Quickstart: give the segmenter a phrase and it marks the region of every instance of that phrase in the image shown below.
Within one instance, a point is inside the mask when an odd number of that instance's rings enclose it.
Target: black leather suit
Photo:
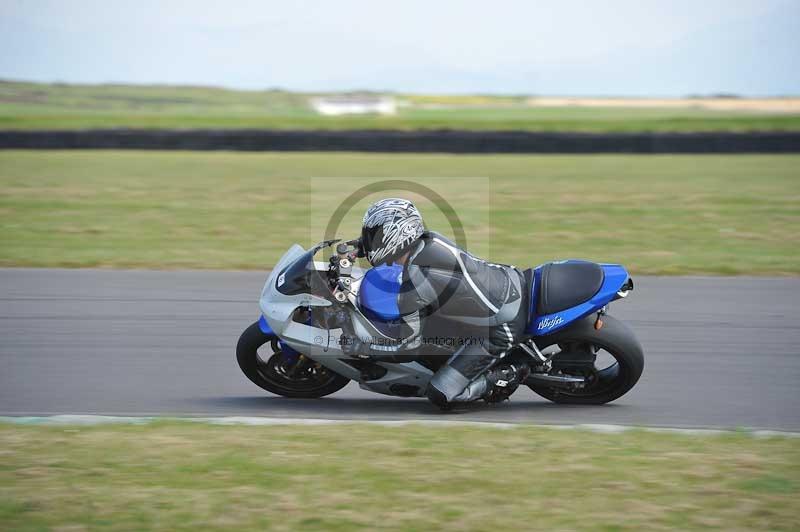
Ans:
[[[404,267],[398,304],[402,318],[402,324],[396,345],[370,345],[370,355],[395,357],[404,353],[425,352],[427,343],[453,335],[453,329],[461,332],[461,343],[456,351],[431,379],[427,394],[434,403],[441,405],[456,401],[468,401],[480,398],[488,385],[483,378],[484,373],[515,344],[527,321],[529,296],[523,274],[512,266],[496,264],[481,260],[460,249],[445,237],[434,232],[426,232],[414,246]],[[423,324],[435,319],[435,328],[426,327],[422,338]]]

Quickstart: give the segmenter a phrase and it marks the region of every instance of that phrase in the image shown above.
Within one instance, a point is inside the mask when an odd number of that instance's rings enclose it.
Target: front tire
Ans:
[[[236,349],[237,361],[242,371],[254,384],[274,394],[292,398],[319,398],[336,392],[348,384],[350,380],[299,354],[295,354],[284,356],[276,336],[264,334],[257,322],[249,326],[240,337]],[[260,349],[265,356],[259,355]]]
[[[583,374],[589,381],[585,388],[572,390],[529,379],[527,383],[534,392],[551,401],[563,404],[585,404],[598,405],[614,401],[629,391],[638,381],[644,369],[643,349],[631,330],[625,323],[607,315],[603,316],[603,325],[598,331],[594,327],[596,317],[592,315],[569,327],[565,330],[537,339],[537,344],[543,351],[553,346],[571,346],[570,349],[589,349],[602,350],[610,354],[616,363],[601,371],[593,370]]]

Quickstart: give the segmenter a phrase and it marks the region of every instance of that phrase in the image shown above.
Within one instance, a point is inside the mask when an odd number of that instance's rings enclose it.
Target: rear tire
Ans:
[[[635,337],[633,332],[625,323],[607,315],[603,316],[603,325],[599,331],[594,328],[596,317],[592,315],[569,327],[565,330],[537,339],[537,346],[543,350],[552,345],[573,343],[594,345],[608,352],[615,358],[618,365],[618,372],[614,379],[593,394],[591,386],[582,391],[574,393],[545,383],[528,380],[527,384],[534,392],[551,401],[562,404],[585,404],[598,405],[614,401],[629,391],[638,381],[644,369],[644,359],[642,346]]]
[[[239,339],[236,350],[237,360],[240,368],[248,379],[263,389],[277,395],[293,398],[319,398],[336,392],[348,384],[349,379],[321,366],[306,358],[301,359],[307,366],[295,379],[280,370],[284,368],[280,364],[282,354],[278,346],[277,352],[274,347],[267,362],[259,356],[258,350],[267,344],[278,345],[276,336],[263,333],[256,321],[244,331]]]

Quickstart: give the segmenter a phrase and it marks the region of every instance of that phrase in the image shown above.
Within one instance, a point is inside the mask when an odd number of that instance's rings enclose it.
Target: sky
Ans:
[[[692,94],[730,93],[753,96],[800,94],[800,0],[683,0],[417,1],[324,1],[115,0],[0,0],[0,79],[79,83],[191,84],[250,89],[279,88],[308,91],[369,90],[434,93],[475,93],[607,96],[682,96]]]

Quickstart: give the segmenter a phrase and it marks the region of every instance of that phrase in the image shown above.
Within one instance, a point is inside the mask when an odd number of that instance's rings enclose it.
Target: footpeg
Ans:
[[[535,343],[536,342],[531,341],[529,346],[527,343],[522,343],[518,345],[527,353],[535,359],[541,364],[545,364],[550,359],[543,354]]]

